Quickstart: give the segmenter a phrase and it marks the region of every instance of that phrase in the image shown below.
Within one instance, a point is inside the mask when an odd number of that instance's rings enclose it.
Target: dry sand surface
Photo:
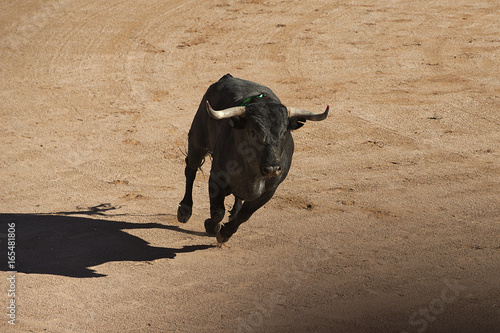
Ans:
[[[399,0],[209,1],[165,1],[21,0],[0,2],[0,183],[1,301],[0,331],[42,332],[500,332],[500,3],[492,0],[408,1]],[[230,240],[231,249],[211,247],[215,238],[205,235],[203,222],[209,215],[208,188],[209,160],[195,181],[193,217],[187,224],[177,223],[175,214],[184,190],[184,155],[190,123],[206,88],[226,73],[270,86],[285,104],[320,112],[330,103],[331,115],[325,122],[310,122],[294,133],[296,148],[291,172],[272,200],[252,217]],[[8,296],[7,223],[16,223],[15,298]],[[7,307],[15,299],[15,327],[8,323]]]

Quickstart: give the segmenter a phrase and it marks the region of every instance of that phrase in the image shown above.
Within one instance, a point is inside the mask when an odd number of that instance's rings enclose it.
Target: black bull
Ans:
[[[228,74],[209,87],[202,100],[191,126],[188,136],[188,151],[185,170],[186,182],[186,190],[177,212],[179,222],[187,222],[191,216],[193,203],[192,196],[193,185],[197,170],[202,166],[206,154],[212,155],[212,166],[209,180],[210,218],[205,221],[206,232],[216,236],[219,243],[227,242],[241,224],[249,219],[251,215],[271,199],[278,186],[286,177],[290,168],[294,147],[291,131],[300,128],[306,120],[322,121],[328,116],[329,108],[323,113],[317,114],[305,110],[285,107],[274,93],[268,88],[256,83],[236,78]],[[235,200],[228,222],[220,226],[225,213],[224,198],[230,194],[234,194]]]

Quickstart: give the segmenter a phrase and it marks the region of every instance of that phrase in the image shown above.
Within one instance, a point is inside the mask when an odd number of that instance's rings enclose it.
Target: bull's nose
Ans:
[[[282,171],[282,167],[280,166],[266,166],[262,168],[262,174],[266,177],[276,177],[280,175]]]

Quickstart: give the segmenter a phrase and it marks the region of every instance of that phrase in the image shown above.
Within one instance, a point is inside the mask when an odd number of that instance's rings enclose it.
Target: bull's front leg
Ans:
[[[220,231],[221,227],[220,223],[224,217],[225,213],[225,209],[224,202],[225,196],[229,194],[230,190],[229,191],[228,180],[225,178],[223,173],[215,172],[212,170],[210,175],[209,184],[210,208],[210,219],[205,220],[205,228],[207,233],[211,235],[216,235]]]
[[[265,192],[258,198],[254,200],[250,201],[244,201],[242,206],[237,215],[230,219],[229,222],[223,225],[220,230],[217,234],[217,241],[221,244],[227,242],[232,235],[236,232],[240,225],[248,220],[253,214],[256,211],[260,208],[271,199],[274,194],[276,189],[272,189],[272,190]]]
[[[190,218],[192,214],[192,210],[193,202],[192,194],[193,186],[197,171],[197,166],[190,166],[188,157],[186,157],[186,165],[185,170],[186,184],[185,193],[184,197],[180,203],[177,213],[177,217],[178,221],[182,223],[186,223]]]

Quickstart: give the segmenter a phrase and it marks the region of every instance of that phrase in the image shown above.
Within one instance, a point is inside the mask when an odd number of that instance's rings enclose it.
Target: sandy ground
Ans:
[[[0,228],[2,282],[0,293],[2,309],[0,330],[23,332],[500,332],[500,3],[489,0],[412,1],[392,0],[305,1],[224,0],[158,1],[26,0],[0,2]],[[209,246],[215,239],[205,236],[203,222],[209,215],[207,183],[210,167],[207,162],[195,183],[193,216],[187,225],[177,223],[175,215],[184,190],[183,161],[190,122],[207,87],[227,73],[267,85],[288,105],[320,112],[330,103],[332,115],[321,123],[309,122],[294,134],[296,149],[291,172],[272,200],[246,223],[230,241],[228,250]],[[9,222],[16,225],[15,298],[8,297],[9,283],[6,251]],[[12,298],[16,303],[15,327],[9,324],[6,308]]]

